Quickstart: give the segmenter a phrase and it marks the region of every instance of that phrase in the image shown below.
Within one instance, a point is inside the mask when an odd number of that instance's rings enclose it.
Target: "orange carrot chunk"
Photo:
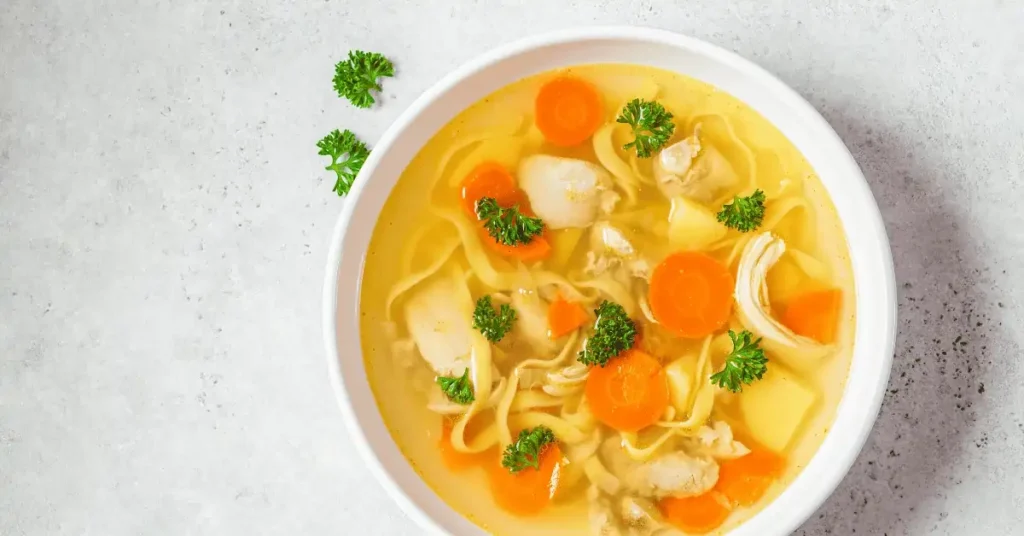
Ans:
[[[516,205],[522,201],[523,196],[511,174],[500,163],[489,161],[480,164],[462,181],[461,198],[463,208],[473,219],[477,219],[476,205],[479,200],[486,197],[494,198],[499,206],[506,207]]]
[[[731,510],[718,499],[712,491],[695,497],[671,497],[663,499],[658,503],[659,509],[666,520],[674,526],[687,533],[703,533],[712,531],[721,525],[728,517]]]
[[[785,460],[780,456],[768,450],[759,448],[752,450],[749,454],[733,460],[724,461],[720,464],[719,479],[715,488],[738,506],[750,506],[758,502],[774,481],[780,477],[785,467]]]
[[[562,452],[557,444],[551,443],[540,453],[539,468],[529,467],[512,474],[508,468],[501,465],[497,457],[492,457],[488,472],[491,493],[498,506],[515,515],[528,516],[537,514],[550,504],[559,482],[562,459]]]
[[[631,432],[639,430],[656,422],[663,413],[669,402],[669,394],[667,378],[662,366],[655,358],[639,350],[631,349],[610,360],[606,366],[591,366],[585,386],[585,393],[592,412],[598,420],[617,430]]]
[[[577,329],[588,321],[588,315],[584,307],[578,303],[568,301],[560,295],[549,305],[548,314],[549,338],[556,339],[568,334]]]
[[[704,253],[692,251],[686,251],[670,255],[654,268],[650,281],[649,300],[652,313],[661,324],[679,336],[689,338],[700,338],[713,333],[724,326],[731,313],[734,282],[733,276],[725,265]]]
[[[480,466],[492,460],[497,452],[494,448],[478,453],[466,453],[456,450],[451,442],[451,434],[454,422],[451,418],[443,417],[442,422],[441,436],[438,441],[438,447],[444,464],[449,470],[460,472],[475,466]],[[472,425],[475,421],[471,421],[466,431],[466,437],[471,438],[476,431]]]
[[[492,237],[481,224],[482,239],[484,243],[497,253],[504,257],[517,259],[523,262],[533,262],[545,259],[551,255],[552,251],[552,247],[548,237],[548,231],[546,230],[540,235],[534,236],[530,242],[513,246],[506,245],[501,243]]]
[[[537,127],[548,141],[555,145],[568,147],[580,144],[590,138],[603,122],[603,109],[600,96],[596,88],[588,82],[573,77],[561,76],[546,83],[540,88],[535,103],[535,115]]]
[[[799,335],[805,336],[826,344],[834,343],[841,308],[842,292],[837,289],[822,290],[807,292],[796,297],[789,302],[782,317],[782,323]]]

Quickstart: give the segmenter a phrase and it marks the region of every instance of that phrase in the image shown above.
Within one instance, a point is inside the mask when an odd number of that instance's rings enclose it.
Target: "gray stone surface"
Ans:
[[[481,51],[528,34],[571,25],[642,24],[685,32],[737,51],[778,74],[820,109],[851,148],[871,183],[891,235],[899,285],[900,331],[892,380],[878,424],[848,478],[798,534],[1020,534],[1024,507],[1024,285],[1024,4],[1012,1],[693,1],[514,2],[316,2],[120,0],[5,0],[0,8],[0,535],[83,535],[418,534],[363,467],[345,435],[325,373],[319,320],[321,279],[330,230],[343,201],[334,197],[313,144],[329,129],[346,126],[373,141],[412,100],[447,71]],[[399,77],[387,81],[383,108],[355,111],[331,93],[332,62],[354,47],[383,51],[398,61]]]

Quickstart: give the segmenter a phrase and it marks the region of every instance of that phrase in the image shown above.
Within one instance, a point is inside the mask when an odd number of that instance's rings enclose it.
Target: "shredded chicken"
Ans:
[[[633,461],[622,448],[618,438],[611,438],[602,445],[601,453],[611,472],[622,476],[622,482],[627,489],[640,496],[658,499],[671,496],[682,497],[699,495],[713,488],[718,479],[719,473],[718,464],[708,455],[690,455],[683,451],[673,451],[659,455],[646,462]]]
[[[773,355],[793,366],[800,367],[821,357],[827,352],[828,347],[808,338],[796,334],[772,316],[767,284],[767,272],[782,256],[786,248],[784,241],[769,232],[764,232],[748,242],[741,257],[736,278],[735,295],[739,319],[745,327],[763,339],[766,346],[774,351]]]
[[[620,266],[625,266],[631,278],[649,279],[651,271],[650,263],[644,258],[639,256],[633,244],[620,229],[607,222],[597,222],[591,229],[590,240],[591,250],[587,252],[586,259],[585,272],[595,275],[600,275]]]
[[[702,146],[700,139],[700,127],[699,123],[691,136],[663,149],[654,162],[654,174],[659,189],[668,199],[684,196],[706,203],[711,201],[721,191],[736,184],[739,178],[728,160],[714,146]]]
[[[750,453],[750,449],[738,441],[734,440],[731,428],[725,421],[714,421],[711,426],[704,426],[699,429],[696,436],[700,443],[699,451],[716,459],[735,459]]]

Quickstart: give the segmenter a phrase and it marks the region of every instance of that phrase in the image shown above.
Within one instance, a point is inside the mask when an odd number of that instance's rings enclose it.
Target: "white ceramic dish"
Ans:
[[[739,56],[699,40],[664,31],[631,27],[573,29],[528,38],[486,53],[448,75],[420,97],[395,122],[375,146],[345,204],[334,231],[325,276],[323,322],[330,375],[351,439],[376,477],[407,514],[427,532],[460,535],[483,534],[482,530],[450,508],[423,482],[397,448],[383,422],[367,380],[360,349],[359,300],[363,262],[378,213],[406,165],[431,136],[465,106],[510,83],[533,74],[568,65],[594,63],[642,63],[683,73],[719,87],[750,105],[780,129],[814,166],[835,204],[848,240],[856,286],[856,325],[855,348],[847,384],[832,429],[804,472],[771,504],[731,534],[738,536],[786,535],[799,526],[825,501],[848,471],[862,447],[877,416],[891,368],[896,322],[895,285],[890,248],[877,205],[859,168],[837,134],[807,102],[772,75]]]

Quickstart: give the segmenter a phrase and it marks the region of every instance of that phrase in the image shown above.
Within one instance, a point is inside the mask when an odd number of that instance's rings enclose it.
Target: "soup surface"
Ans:
[[[775,498],[809,461],[825,435],[841,395],[852,352],[854,293],[846,242],[833,207],[813,169],[780,132],[744,103],[700,81],[659,69],[628,65],[587,65],[536,75],[512,84],[471,105],[437,133],[414,158],[397,183],[376,224],[363,274],[361,341],[370,383],[394,441],[426,482],[458,512],[495,534],[714,534],[734,528]]]

